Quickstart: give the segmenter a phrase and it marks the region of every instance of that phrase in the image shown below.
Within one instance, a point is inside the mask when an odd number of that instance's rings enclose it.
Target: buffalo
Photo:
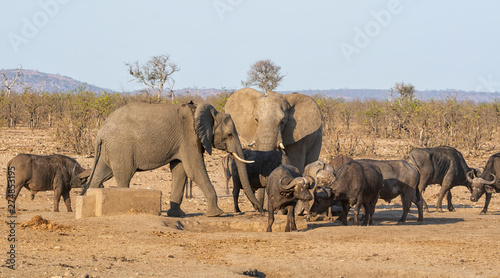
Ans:
[[[70,193],[71,188],[80,188],[90,174],[90,170],[86,170],[74,159],[66,156],[57,154],[45,156],[28,154],[19,154],[8,162],[7,167],[7,188],[6,193],[9,206],[15,206],[15,202],[22,188],[25,187],[31,191],[32,200],[38,191],[45,191],[54,190],[54,212],[59,212],[59,202],[62,195],[68,212],[72,212],[71,206]]]
[[[307,201],[313,198],[309,190],[313,182],[312,178],[308,177],[305,178],[300,175],[298,168],[290,165],[281,165],[272,171],[266,181],[266,191],[268,199],[268,215],[269,213],[267,232],[272,232],[272,226],[274,222],[274,212],[277,210],[287,209],[287,220],[285,232],[288,232],[297,230],[295,222],[295,214],[294,210],[298,200]]]
[[[363,225],[373,225],[373,216],[380,192],[383,186],[383,177],[378,167],[373,164],[365,162],[352,161],[343,165],[335,173],[335,178],[329,187],[316,187],[314,194],[314,202],[311,208],[311,212],[323,211],[332,206],[335,201],[341,201],[343,209],[340,218],[343,225],[347,225],[347,215],[351,207],[354,206],[354,212],[353,225],[358,225],[358,216],[362,205],[365,211],[365,219]]]
[[[281,152],[276,150],[266,151],[244,150],[243,153],[246,160],[255,161],[250,164],[245,164],[251,189],[255,193],[257,190],[257,197],[260,203],[263,204],[264,198],[264,189],[266,186],[266,180],[267,178],[275,168],[283,164],[289,164],[289,158]],[[227,170],[223,170],[228,173],[228,175],[232,176],[233,186],[233,196],[235,212],[241,212],[238,204],[239,194],[242,187],[236,164],[230,154],[228,158]]]
[[[468,174],[467,177],[471,185],[472,191],[471,195],[470,200],[476,203],[482,195],[486,192],[486,198],[484,207],[480,213],[481,214],[486,214],[491,197],[493,192],[500,193],[500,182],[497,177],[498,173],[500,173],[500,152],[491,156],[488,160],[481,175],[477,174],[476,175]]]
[[[418,186],[420,179],[420,175],[417,168],[404,160],[381,160],[363,159],[358,161],[368,162],[378,166],[382,174],[384,183],[381,191],[380,192],[380,198],[388,202],[400,195],[403,208],[403,214],[401,218],[398,222],[403,223],[405,222],[412,202],[417,206],[418,212],[418,222],[423,222],[423,200],[420,192]]]
[[[441,189],[438,198],[436,208],[438,212],[442,212],[442,201],[445,194],[447,195],[448,207],[448,211],[455,211],[452,201],[451,188],[458,185],[464,185],[471,191],[471,184],[466,176],[474,173],[478,170],[470,168],[465,161],[461,153],[454,148],[446,146],[431,148],[417,148],[412,150],[405,158],[406,161],[416,166],[420,173],[420,181],[418,187],[422,193],[428,185],[435,184],[441,184]],[[427,203],[423,200],[424,209],[428,212],[428,208]]]

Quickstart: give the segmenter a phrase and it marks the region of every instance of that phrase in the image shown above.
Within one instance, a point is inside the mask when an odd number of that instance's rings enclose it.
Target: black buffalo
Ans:
[[[500,182],[498,179],[498,173],[500,173],[500,152],[491,156],[488,160],[481,175],[468,175],[469,182],[471,183],[472,191],[471,195],[470,200],[476,203],[482,195],[486,192],[486,198],[484,207],[480,213],[481,214],[486,214],[491,197],[493,192],[500,193]]]
[[[399,222],[403,224],[406,220],[412,202],[417,206],[418,212],[418,222],[423,222],[423,200],[420,191],[418,190],[418,186],[420,179],[420,175],[417,168],[404,160],[378,160],[364,159],[359,161],[369,162],[379,167],[383,177],[384,182],[382,190],[380,192],[380,198],[388,202],[400,195],[403,208],[403,214]]]
[[[276,210],[287,209],[287,221],[285,231],[286,232],[297,230],[295,222],[295,214],[294,210],[298,200],[307,201],[313,198],[309,190],[313,182],[312,178],[308,177],[305,178],[301,176],[299,171],[296,167],[289,165],[282,165],[275,168],[266,180],[266,191],[268,199],[268,215],[269,213],[267,232],[271,232],[274,221],[274,213]]]
[[[451,201],[452,197],[450,189],[458,185],[464,185],[471,191],[471,184],[468,180],[467,176],[478,170],[469,167],[465,161],[461,153],[454,148],[446,146],[431,148],[417,148],[412,150],[404,159],[417,167],[420,173],[420,181],[418,187],[422,193],[428,185],[435,184],[441,184],[441,189],[438,198],[436,208],[438,212],[442,212],[442,201],[445,194],[447,195],[448,207],[448,211],[456,211]],[[424,199],[424,209],[428,212],[428,207]]]
[[[39,191],[45,191],[54,190],[54,211],[58,213],[60,197],[62,196],[68,212],[72,211],[71,207],[70,192],[71,188],[76,188],[81,187],[91,172],[81,167],[77,161],[69,157],[55,154],[46,156],[27,154],[19,154],[8,162],[7,167],[7,188],[6,193],[9,204],[14,204],[22,188],[25,187],[31,191],[31,198],[33,199],[35,194]]]
[[[351,161],[340,167],[335,173],[335,178],[329,187],[316,187],[314,194],[314,202],[311,208],[311,212],[323,211],[332,206],[337,201],[341,201],[343,209],[340,218],[343,225],[347,225],[347,215],[351,207],[354,206],[354,212],[353,225],[358,225],[358,216],[362,205],[365,211],[365,219],[363,225],[373,225],[373,216],[380,192],[383,186],[383,177],[378,167],[373,164],[365,162]]]
[[[276,150],[266,151],[244,150],[243,153],[246,160],[254,161],[253,163],[245,164],[248,176],[249,182],[254,193],[258,191],[256,195],[260,203],[263,204],[264,198],[264,189],[266,186],[266,179],[274,169],[283,164],[290,164],[288,157],[281,152]],[[232,155],[228,155],[228,170],[224,170],[232,177],[233,185],[233,196],[235,212],[241,212],[238,204],[239,194],[242,187],[236,164]]]

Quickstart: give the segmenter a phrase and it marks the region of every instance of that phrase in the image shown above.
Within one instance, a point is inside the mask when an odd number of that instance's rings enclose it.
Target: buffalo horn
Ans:
[[[495,175],[491,173],[490,174],[493,178],[493,180],[489,181],[482,179],[482,181],[481,182],[486,185],[493,185],[496,181],[497,179]]]
[[[291,182],[293,179],[291,177],[285,176],[286,177],[282,177],[279,182],[281,189],[283,189],[285,191],[289,191],[293,190],[293,189],[295,185],[292,183]]]
[[[469,170],[471,171],[467,172],[466,176],[468,181],[471,183],[473,183],[473,181],[476,177],[475,176],[475,171],[473,170]]]
[[[86,177],[90,176],[91,172],[91,169],[87,169],[76,176],[78,177],[77,178],[81,179],[88,178]]]
[[[312,176],[308,175],[307,174],[304,178],[308,180],[310,184],[310,187],[308,188],[313,189],[315,185],[315,180]]]

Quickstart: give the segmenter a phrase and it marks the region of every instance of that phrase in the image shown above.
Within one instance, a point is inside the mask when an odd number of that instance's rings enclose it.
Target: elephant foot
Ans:
[[[447,209],[451,212],[455,212],[457,210],[453,207],[451,207]]]
[[[220,208],[216,207],[213,208],[208,210],[207,211],[205,214],[206,216],[211,217],[216,217],[222,215],[224,213]]]
[[[185,216],[185,214],[180,208],[180,204],[174,203],[176,202],[171,202],[170,204],[170,208],[167,212],[167,215],[171,217],[181,217]]]
[[[443,212],[442,208],[438,208],[437,207],[436,212],[440,213],[444,213]]]
[[[482,211],[478,214],[481,215],[486,215],[486,212],[484,211]]]

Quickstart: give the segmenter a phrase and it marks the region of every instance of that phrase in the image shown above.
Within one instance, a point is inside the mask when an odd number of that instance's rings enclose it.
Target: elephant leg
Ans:
[[[200,165],[191,166],[187,172],[189,176],[193,181],[202,191],[206,199],[207,203],[207,211],[205,214],[210,217],[220,216],[224,212],[217,206],[217,195],[215,190],[210,180],[205,167],[203,160],[200,160]],[[183,175],[186,175],[185,169],[186,165],[186,162],[180,162]],[[173,171],[171,175],[174,175]]]
[[[260,204],[264,204],[265,196],[265,188],[258,188],[255,192],[256,197],[258,200]],[[258,210],[258,208],[254,206],[255,210],[259,211]]]
[[[172,175],[172,186],[171,193],[170,208],[167,212],[167,216],[177,217],[181,217],[186,214],[181,210],[180,205],[182,203],[184,190],[187,180],[187,176],[184,170],[182,162],[178,161],[170,162],[170,167]]]
[[[239,196],[241,187],[241,183],[238,177],[233,175],[233,193],[234,209],[236,213],[242,212],[241,211],[238,204]]]
[[[185,189],[185,198],[188,199],[189,199],[193,198],[192,189],[192,180],[186,180]]]
[[[130,186],[130,182],[137,169],[133,166],[132,161],[132,160],[126,162],[122,161],[118,162],[120,163],[115,163],[111,165],[111,168],[116,181],[118,189],[119,188],[129,188]]]
[[[109,166],[104,162],[102,158],[97,162],[97,164],[93,174],[91,178],[90,185],[89,187],[92,188],[103,187],[102,183],[112,178],[113,176],[113,172]]]
[[[274,222],[274,209],[272,205],[271,199],[268,195],[268,226],[266,232],[272,232],[272,226]]]

